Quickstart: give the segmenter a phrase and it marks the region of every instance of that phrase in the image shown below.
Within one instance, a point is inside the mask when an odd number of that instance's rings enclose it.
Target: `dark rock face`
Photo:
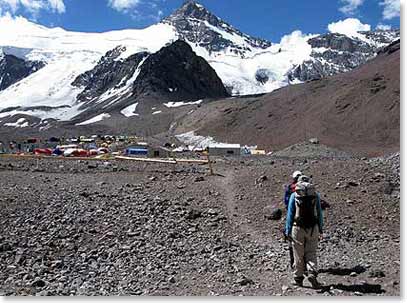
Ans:
[[[398,39],[385,47],[379,50],[377,54],[379,55],[382,54],[390,54],[399,50],[400,50],[400,39]]]
[[[139,75],[133,85],[133,96],[137,98],[149,95],[158,95],[165,98],[166,101],[193,100],[208,98],[226,97],[228,94],[221,80],[217,75],[214,69],[201,57],[197,56],[186,42],[178,40],[170,45],[162,48],[160,51],[149,56],[141,66]]]
[[[257,81],[263,84],[265,84],[269,79],[269,71],[266,69],[259,69],[258,71],[257,69],[255,76]]]
[[[45,66],[44,62],[38,61],[28,61],[17,57],[12,55],[4,54],[0,51],[0,91],[5,89],[15,83],[26,77]]]
[[[262,39],[251,37],[241,32],[219,18],[194,1],[187,1],[182,7],[177,10],[170,16],[163,20],[164,23],[168,23],[174,26],[182,39],[189,41],[207,49],[210,52],[220,51],[230,47],[235,53],[243,55],[246,51],[250,51],[250,48],[238,45],[232,41],[227,39],[214,29],[214,27],[229,34],[236,35],[242,37],[246,43],[252,47],[260,48],[264,49],[272,45],[270,42]]]
[[[313,38],[309,39],[308,42],[312,48],[318,48],[322,47],[331,49],[331,50],[351,52],[359,51],[362,52],[372,52],[373,47],[366,43],[360,40],[354,39],[342,34],[334,33],[328,33],[330,34],[323,35]]]
[[[333,75],[349,71],[365,63],[376,55],[382,46],[390,43],[399,36],[399,30],[395,30],[383,31],[379,31],[361,32],[360,34],[366,37],[370,42],[363,41],[359,39],[350,37],[336,33],[331,33],[315,37],[307,40],[313,49],[311,55],[312,59],[305,61],[301,64],[295,67],[288,75],[290,81],[296,79],[302,81],[307,81],[314,80]]]
[[[360,32],[364,35],[369,39],[379,44],[387,44],[398,37],[400,37],[400,30],[398,29],[395,29],[391,30],[382,30],[370,31]]]
[[[123,60],[117,58],[127,49],[125,47],[119,46],[114,49],[107,52],[99,61],[93,69],[82,74],[77,77],[72,84],[73,86],[80,87],[84,87],[84,90],[77,96],[78,100],[85,101],[89,101],[98,97],[109,89],[113,88],[118,89],[126,84],[129,79],[133,76],[140,63],[148,54],[147,52],[143,52],[137,53]]]

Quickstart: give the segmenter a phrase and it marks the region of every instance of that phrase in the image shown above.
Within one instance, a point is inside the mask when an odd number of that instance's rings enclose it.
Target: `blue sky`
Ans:
[[[274,42],[279,42],[282,36],[299,29],[304,33],[322,33],[327,31],[328,24],[349,18],[357,18],[361,24],[368,25],[373,29],[379,26],[399,28],[400,19],[399,14],[400,0],[253,0],[200,0],[199,2],[215,14],[245,33],[270,40]],[[0,0],[0,14],[20,15],[46,26],[58,26],[69,30],[91,32],[100,32],[128,28],[142,28],[157,22],[161,18],[170,14],[184,2],[184,0]]]

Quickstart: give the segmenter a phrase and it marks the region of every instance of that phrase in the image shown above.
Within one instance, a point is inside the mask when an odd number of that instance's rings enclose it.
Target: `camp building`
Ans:
[[[241,153],[241,148],[240,144],[230,144],[220,143],[216,143],[214,144],[210,144],[208,147],[209,154],[215,156],[223,156],[240,155]]]

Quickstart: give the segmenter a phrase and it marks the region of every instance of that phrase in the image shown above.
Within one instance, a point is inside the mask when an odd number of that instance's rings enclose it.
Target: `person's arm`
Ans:
[[[292,193],[289,199],[287,214],[286,220],[285,235],[287,236],[291,235],[292,228],[294,220],[296,208],[295,207],[295,195],[296,194]]]
[[[320,201],[320,195],[318,192],[317,197],[317,209],[319,222],[318,223],[320,234],[324,233],[323,232],[323,214]]]

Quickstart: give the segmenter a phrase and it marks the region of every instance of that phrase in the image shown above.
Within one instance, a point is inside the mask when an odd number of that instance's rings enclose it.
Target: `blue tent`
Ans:
[[[52,154],[57,155],[58,155],[58,156],[63,154],[63,150],[62,152],[59,148],[55,148],[52,153]]]

